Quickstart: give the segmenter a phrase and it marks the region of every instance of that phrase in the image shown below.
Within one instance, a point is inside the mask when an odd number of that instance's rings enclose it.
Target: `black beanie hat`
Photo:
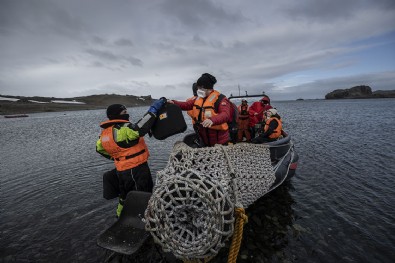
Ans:
[[[214,84],[217,82],[216,78],[210,74],[208,73],[204,73],[197,81],[197,86],[199,87],[201,86],[206,89],[213,89]]]
[[[120,104],[113,104],[108,107],[106,112],[107,116],[110,120],[115,119],[117,119],[122,111],[127,109],[126,108],[124,105]]]
[[[197,84],[195,83],[193,83],[192,87],[193,95],[196,96],[197,96]]]

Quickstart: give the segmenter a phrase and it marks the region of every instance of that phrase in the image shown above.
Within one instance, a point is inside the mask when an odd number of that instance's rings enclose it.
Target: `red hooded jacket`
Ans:
[[[264,97],[259,101],[255,102],[249,107],[250,121],[249,125],[250,127],[254,127],[255,125],[256,124],[263,121],[263,113],[269,109],[273,108],[272,107],[270,104],[270,100],[268,97]],[[267,104],[262,104],[261,101],[266,101],[269,103]]]
[[[205,128],[200,124],[197,125],[199,135],[203,141],[206,146],[213,146],[216,144],[224,144],[230,141],[229,130],[216,130],[208,128]],[[209,118],[213,122],[213,126],[218,125],[232,121],[233,115],[233,110],[231,106],[230,102],[225,96],[219,104],[217,112],[216,113],[218,114]],[[185,102],[177,101],[174,100],[174,104],[178,105],[182,110],[187,111],[192,110],[195,102],[194,100],[190,100]]]

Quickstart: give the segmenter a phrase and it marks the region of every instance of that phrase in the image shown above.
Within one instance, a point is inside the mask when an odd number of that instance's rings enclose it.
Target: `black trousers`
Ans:
[[[251,140],[252,143],[255,144],[261,144],[263,143],[275,141],[277,139],[273,139],[266,137],[265,137],[261,135],[259,136],[258,136]]]
[[[134,168],[124,171],[117,171],[114,169],[103,174],[103,197],[108,200],[118,197],[125,200],[128,193],[133,190],[138,191],[152,192],[153,186],[153,182],[150,170],[147,162]]]

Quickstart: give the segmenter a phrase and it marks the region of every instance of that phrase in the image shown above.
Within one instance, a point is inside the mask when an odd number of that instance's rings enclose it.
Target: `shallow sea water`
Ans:
[[[260,199],[248,209],[249,222],[246,226],[239,258],[239,262],[392,262],[395,257],[395,99],[371,99],[367,100],[338,100],[334,101],[318,100],[272,102],[284,120],[284,129],[292,135],[300,158],[296,176],[287,184]],[[102,198],[102,174],[113,167],[112,163],[103,158],[95,152],[95,144],[100,132],[99,123],[104,120],[105,110],[29,114],[29,118],[9,119],[0,118],[0,139],[1,143],[0,160],[0,262],[101,262],[106,252],[95,244],[97,237],[115,221],[116,200],[108,201]],[[147,142],[151,155],[149,163],[153,174],[165,166],[174,141],[183,139],[182,133],[162,142],[148,137]],[[143,115],[146,108],[129,108],[134,121]],[[214,261],[225,262],[227,251],[223,250]]]

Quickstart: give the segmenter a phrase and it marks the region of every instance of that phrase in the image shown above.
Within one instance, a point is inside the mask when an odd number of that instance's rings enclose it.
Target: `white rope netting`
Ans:
[[[177,258],[186,259],[196,259],[214,256],[225,245],[225,241],[232,236],[234,228],[234,207],[247,207],[268,192],[275,179],[273,168],[270,159],[270,149],[264,145],[243,143],[227,146],[218,145],[214,147],[198,148],[192,148],[181,142],[175,144],[166,167],[157,173],[156,184],[145,214],[146,230],[150,232],[156,242],[160,244],[165,252],[172,252]]]

